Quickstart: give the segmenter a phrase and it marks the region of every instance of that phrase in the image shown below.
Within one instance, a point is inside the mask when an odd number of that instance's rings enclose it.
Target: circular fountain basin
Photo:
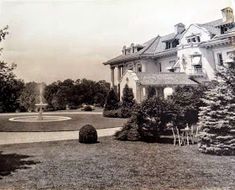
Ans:
[[[64,121],[72,119],[70,117],[58,116],[43,116],[43,119],[41,120],[39,120],[37,115],[33,116],[22,116],[11,118],[10,117],[9,121],[20,122],[40,122],[38,123],[43,122],[49,122]]]

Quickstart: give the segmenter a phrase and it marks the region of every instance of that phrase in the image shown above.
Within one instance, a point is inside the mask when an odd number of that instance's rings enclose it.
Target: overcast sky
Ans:
[[[130,45],[132,42],[137,43],[143,43],[159,34],[162,35],[175,31],[173,27],[177,22],[183,22],[187,26],[192,23],[202,23],[221,18],[221,9],[228,6],[232,6],[233,0],[126,0],[79,0],[75,1],[35,0],[0,0],[0,28],[9,25],[10,34],[7,38],[1,45],[5,48],[1,58],[10,63],[14,62],[18,65],[16,72],[18,78],[22,78],[26,81],[51,82],[57,80],[84,78],[96,80],[110,80],[109,66],[103,66],[102,63],[120,54],[123,45]]]

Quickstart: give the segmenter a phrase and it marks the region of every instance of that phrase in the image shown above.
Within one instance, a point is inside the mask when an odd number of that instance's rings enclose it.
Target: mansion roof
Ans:
[[[140,50],[134,53],[127,54],[123,54],[116,57],[107,61],[108,62],[102,63],[105,65],[111,65],[118,64],[130,61],[133,61],[142,58],[146,57],[151,58],[155,58],[164,56],[177,55],[177,47],[166,49],[166,42],[169,41],[180,40],[186,30],[182,31],[184,32],[178,33],[171,33],[163,36],[159,36],[159,35],[142,44],[143,48]],[[213,21],[202,24],[194,24],[205,29],[210,33],[212,38],[211,39],[212,41],[217,38],[217,39],[226,34],[220,34],[220,29],[221,28],[217,27],[223,24],[223,20],[222,19],[218,19]],[[202,47],[205,47],[205,43],[209,42],[211,41],[206,41],[208,42],[201,42]],[[234,28],[230,30],[233,32]]]

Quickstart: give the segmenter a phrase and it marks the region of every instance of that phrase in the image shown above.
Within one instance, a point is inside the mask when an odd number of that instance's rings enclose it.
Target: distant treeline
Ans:
[[[49,105],[45,108],[48,110],[54,110],[75,109],[79,108],[83,104],[87,104],[99,106],[103,107],[105,102],[106,97],[110,89],[110,84],[103,80],[98,82],[90,80],[84,79],[81,80],[79,79],[75,81],[70,79],[67,79],[63,81],[57,81],[50,84],[49,85],[43,84],[43,102]],[[31,112],[36,110],[35,104],[39,102],[39,84],[35,82],[31,82],[25,83],[21,80],[18,80],[13,77],[6,81],[5,82],[0,79],[0,112],[4,112],[27,111]]]

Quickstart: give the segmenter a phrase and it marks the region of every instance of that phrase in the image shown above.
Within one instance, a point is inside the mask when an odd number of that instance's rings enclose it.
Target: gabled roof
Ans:
[[[176,52],[176,49],[172,48],[173,49],[167,50],[165,48],[165,41],[167,41],[180,38],[182,34],[178,34],[172,33],[171,34],[163,36],[158,36],[148,41],[143,44],[144,48],[139,51],[135,53],[123,55],[120,55],[104,63],[106,65],[111,64],[118,64],[118,63],[130,61],[135,60],[141,58],[141,56],[156,56],[156,54],[161,53],[166,51],[166,53],[172,51],[172,50]]]
[[[155,44],[158,42],[159,38],[159,36],[156,37],[143,44],[144,48],[139,51],[138,52],[125,55],[120,55],[104,63],[105,65],[110,64],[115,64],[125,61],[129,61],[134,60],[140,58],[141,55],[146,54],[151,54],[153,53]]]
[[[177,48],[166,49],[165,41],[171,41],[175,39],[179,39],[183,36],[184,32],[180,33],[181,34],[172,33],[162,36],[158,36],[154,38],[151,39],[143,44],[142,44],[144,48],[139,51],[138,52],[125,55],[120,55],[104,63],[106,65],[118,64],[121,63],[136,60],[141,58],[142,57],[146,57],[150,56],[153,57],[157,57],[175,55],[177,52]],[[209,32],[213,38],[212,40],[213,42],[213,39],[218,37],[221,36],[219,26],[223,24],[223,20],[222,19],[218,19],[213,21],[202,24],[194,24],[196,25],[203,28]],[[228,32],[234,31],[235,27],[231,29]]]
[[[187,74],[183,73],[177,73],[169,72],[163,73],[163,72],[161,73],[152,74],[150,73],[137,73],[137,77],[139,78],[139,83],[143,85],[163,86],[167,86],[184,85],[198,85],[197,83],[191,80]]]
[[[222,19],[218,19],[216,20],[202,24],[196,24],[199,26],[204,28],[209,32],[214,35],[218,35],[220,34],[220,30],[217,26],[222,24],[223,22],[223,20]]]

